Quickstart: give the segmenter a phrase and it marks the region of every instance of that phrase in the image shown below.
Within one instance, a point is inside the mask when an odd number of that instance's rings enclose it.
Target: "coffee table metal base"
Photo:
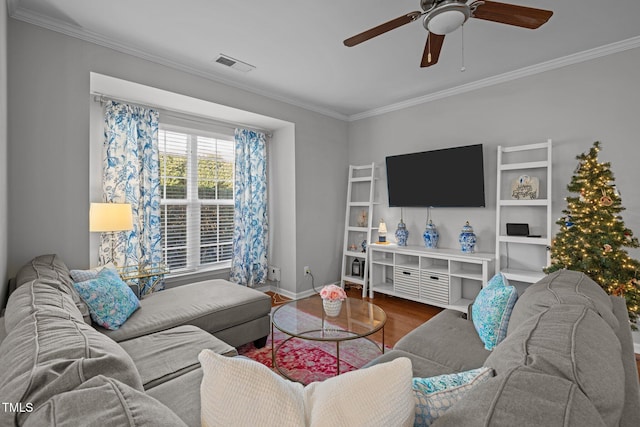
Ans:
[[[273,368],[277,370],[284,377],[292,381],[301,382],[291,377],[277,364],[277,355],[279,350],[288,342],[293,339],[299,339],[313,341],[335,342],[336,346],[336,371],[337,375],[340,375],[340,342],[358,339],[365,339],[376,345],[383,355],[385,351],[384,326],[381,328],[382,336],[382,342],[380,346],[377,343],[367,336],[363,336],[347,331],[341,330],[340,332],[344,334],[351,334],[353,337],[343,337],[340,339],[333,340],[323,339],[316,339],[303,336],[317,332],[321,333],[325,330],[319,329],[310,330],[296,336],[290,336],[281,342],[276,346],[273,339],[274,335],[274,326],[272,321],[271,330],[272,364]],[[282,332],[286,334],[283,330]]]

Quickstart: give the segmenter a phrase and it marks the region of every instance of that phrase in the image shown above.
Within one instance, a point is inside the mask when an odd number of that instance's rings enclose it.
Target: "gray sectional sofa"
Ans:
[[[426,377],[463,371],[485,366],[493,368],[496,376],[474,387],[434,423],[434,427],[485,426],[640,426],[640,405],[638,375],[627,311],[624,299],[609,296],[594,282],[582,273],[564,270],[559,271],[528,287],[515,304],[508,326],[507,337],[491,351],[486,350],[471,321],[457,311],[445,310],[402,338],[393,349],[371,363],[379,363],[404,356],[412,360],[414,377]]]
[[[2,402],[9,403],[0,410],[0,426],[169,426],[200,426],[200,387],[202,372],[197,356],[202,349],[208,348],[225,355],[237,355],[234,347],[253,341],[263,345],[270,330],[271,299],[263,293],[221,280],[206,281],[158,292],[140,300],[141,306],[118,330],[109,331],[87,323],[86,308],[76,292],[67,267],[56,255],[45,255],[34,259],[22,268],[16,276],[15,289],[9,298],[3,321],[5,336],[0,345],[0,394]]]

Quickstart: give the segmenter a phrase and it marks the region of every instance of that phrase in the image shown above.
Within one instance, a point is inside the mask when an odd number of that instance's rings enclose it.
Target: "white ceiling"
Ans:
[[[419,20],[351,48],[344,47],[342,40],[411,11],[420,10],[419,0],[328,0],[322,1],[258,0],[9,0],[9,13],[13,17],[203,76],[343,119],[355,119],[458,92],[630,48],[640,46],[640,0],[503,0],[510,3],[554,11],[552,18],[536,31],[471,18],[464,27],[464,72],[460,72],[462,55],[461,30],[447,35],[438,64],[428,68],[419,67],[427,33]],[[213,62],[220,52],[257,67],[248,73],[237,72]]]

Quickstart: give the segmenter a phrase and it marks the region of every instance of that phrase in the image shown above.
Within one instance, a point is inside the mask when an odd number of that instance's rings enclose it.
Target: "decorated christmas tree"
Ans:
[[[596,141],[588,152],[577,156],[579,163],[567,189],[576,196],[566,197],[567,208],[563,210],[563,216],[556,222],[561,228],[552,243],[551,254],[551,265],[544,271],[548,273],[564,268],[583,272],[600,285],[608,294],[621,296],[626,299],[629,316],[633,323],[637,319],[640,308],[640,262],[630,257],[624,247],[639,247],[639,242],[630,229],[626,228],[620,213],[623,209],[620,194],[616,188],[609,162],[598,162],[600,143]]]

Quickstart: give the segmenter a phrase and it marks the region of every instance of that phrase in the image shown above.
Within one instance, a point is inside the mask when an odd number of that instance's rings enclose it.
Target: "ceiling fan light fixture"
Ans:
[[[445,35],[454,31],[466,22],[470,15],[469,9],[469,5],[455,1],[445,2],[439,5],[425,16],[423,24],[426,29],[432,33],[440,35]]]

